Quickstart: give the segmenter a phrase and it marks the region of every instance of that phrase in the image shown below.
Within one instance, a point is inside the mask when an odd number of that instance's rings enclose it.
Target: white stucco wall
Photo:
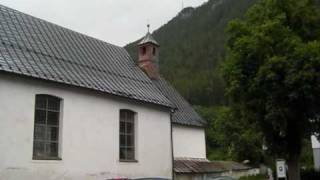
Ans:
[[[205,136],[205,132],[203,128],[190,127],[186,126],[177,125],[173,125],[173,137],[174,157],[177,158],[206,158],[206,151]]]
[[[130,102],[121,98],[117,98],[77,88],[69,87],[58,84],[32,80],[5,74],[0,74],[0,180],[18,180],[22,179],[45,180],[75,179],[80,180],[103,179],[114,177],[158,177],[171,178],[171,166],[172,162],[170,134],[170,116],[169,111],[147,104],[139,104],[135,102]],[[37,94],[48,94],[57,96],[63,99],[62,119],[60,128],[62,140],[60,144],[62,161],[52,161],[32,160],[35,96]],[[138,161],[137,163],[127,163],[119,162],[119,109],[130,109],[137,112],[136,156]]]
[[[313,152],[314,168],[318,171],[320,171],[320,143],[316,136],[312,135],[314,136],[311,136],[311,140],[312,144]]]
[[[313,135],[311,136],[312,148],[315,149],[320,148],[320,143],[317,138],[317,137]]]

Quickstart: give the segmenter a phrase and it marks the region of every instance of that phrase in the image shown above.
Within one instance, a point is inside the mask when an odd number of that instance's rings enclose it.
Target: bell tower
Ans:
[[[150,79],[155,80],[159,79],[159,45],[156,41],[152,36],[149,30],[150,25],[148,23],[148,32],[138,44],[138,64],[139,66],[148,76]]]

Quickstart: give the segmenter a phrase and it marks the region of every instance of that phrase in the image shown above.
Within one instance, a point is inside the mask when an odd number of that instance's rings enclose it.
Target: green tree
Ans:
[[[206,137],[208,157],[211,160],[227,160],[240,161],[249,160],[253,164],[259,163],[261,160],[263,154],[262,149],[262,136],[255,123],[249,123],[245,121],[241,114],[239,110],[233,110],[237,108],[230,109],[232,108],[225,106],[218,106],[214,107],[197,107],[197,111],[208,121],[208,125],[206,128]]]
[[[311,134],[316,130],[312,128],[319,126],[320,98],[320,13],[313,0],[262,0],[261,2],[253,6],[242,20],[237,20],[230,23],[227,30],[229,37],[227,44],[228,50],[228,54],[224,66],[224,75],[227,86],[227,92],[236,106],[241,107],[241,113],[246,117],[248,122],[257,122],[264,135],[269,150],[277,157],[284,157],[287,161],[289,169],[289,180],[300,180],[299,156],[300,157],[303,139]]]

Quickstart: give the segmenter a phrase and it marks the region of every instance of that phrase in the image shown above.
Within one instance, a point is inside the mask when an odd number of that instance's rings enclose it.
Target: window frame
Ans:
[[[122,162],[138,162],[136,158],[136,149],[137,151],[136,144],[136,112],[133,111],[128,109],[121,109],[119,112],[119,161]],[[126,114],[124,120],[123,117],[122,113]],[[123,136],[125,141],[124,146],[122,141],[123,140]],[[131,154],[131,158],[129,153],[130,149],[132,150]],[[128,125],[130,125],[132,129],[128,129]],[[122,152],[124,152],[124,157],[122,157]],[[124,127],[120,124],[124,123]],[[127,116],[130,115],[130,117]],[[127,142],[130,141],[130,143]]]
[[[63,99],[59,97],[53,95],[45,94],[37,94],[35,97],[34,120],[33,143],[33,147],[32,152],[33,150],[32,159],[35,160],[62,160],[60,152],[61,140],[61,127],[62,107],[62,103]],[[43,143],[43,150],[42,155],[37,155],[36,143]],[[41,123],[37,122],[39,120],[39,116],[36,114],[40,112],[45,112],[45,122]],[[36,137],[36,129],[40,127],[44,128],[44,133],[42,137]],[[47,146],[55,145],[56,153],[55,151],[53,156],[51,151]],[[45,99],[45,107],[38,107],[42,105],[37,103],[39,103]],[[55,114],[53,120],[49,122],[49,112],[51,115]],[[56,128],[54,136],[52,131],[47,129],[51,128]],[[55,136],[55,140],[50,139]],[[53,107],[55,105],[58,107]]]

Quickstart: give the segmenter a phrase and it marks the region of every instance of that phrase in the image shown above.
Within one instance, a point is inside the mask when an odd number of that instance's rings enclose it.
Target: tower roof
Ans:
[[[148,32],[144,37],[138,44],[139,46],[147,43],[151,43],[155,45],[159,46],[158,42],[154,39],[150,32]]]

